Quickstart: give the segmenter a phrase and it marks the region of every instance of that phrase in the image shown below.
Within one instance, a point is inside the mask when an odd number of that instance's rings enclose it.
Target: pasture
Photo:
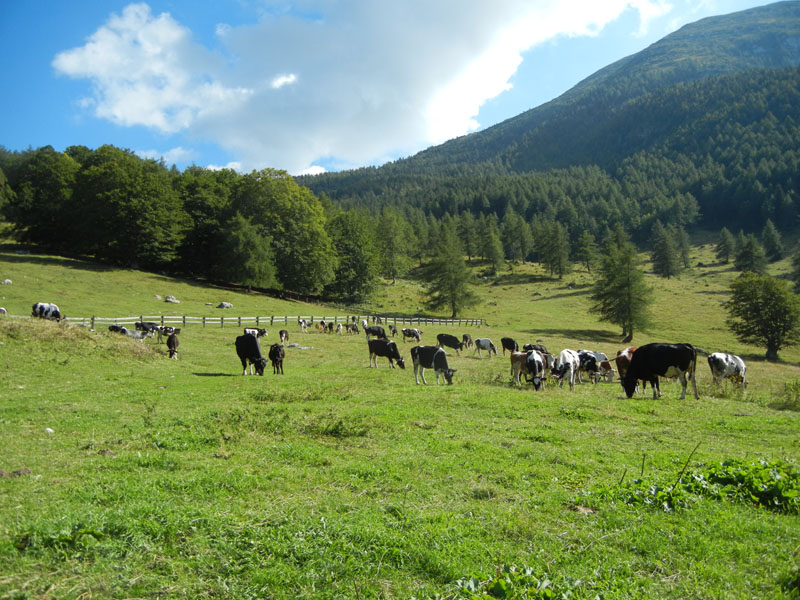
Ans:
[[[0,598],[466,598],[482,596],[532,598],[787,598],[800,593],[800,517],[795,513],[703,493],[674,494],[677,480],[709,473],[724,460],[790,465],[786,496],[800,488],[797,471],[800,454],[800,349],[782,350],[780,363],[765,363],[762,349],[739,345],[725,328],[722,306],[733,271],[712,261],[708,245],[696,248],[692,263],[705,263],[673,280],[647,279],[658,291],[653,329],[634,336],[637,346],[652,341],[689,342],[708,351],[729,350],[746,358],[750,383],[745,393],[729,384],[713,389],[704,355],[698,361],[699,400],[679,400],[680,385],[665,381],[659,401],[646,393],[627,400],[618,383],[544,389],[515,388],[498,340],[509,335],[521,344],[541,339],[549,350],[589,348],[612,355],[622,347],[618,330],[587,313],[590,276],[579,269],[559,282],[528,264],[479,287],[483,303],[466,314],[489,320],[486,328],[423,327],[422,344],[435,344],[437,332],[491,337],[501,354],[491,358],[447,352],[455,384],[415,386],[409,351],[413,344],[395,338],[408,368],[391,370],[384,357],[370,370],[365,337],[301,332],[291,324],[283,375],[243,376],[233,343],[240,328],[189,326],[182,330],[179,360],[168,360],[166,345],[58,323],[0,317],[0,468],[9,476],[0,478]],[[65,258],[0,253],[2,304],[10,314],[28,315],[33,301],[55,301],[68,317],[173,314],[220,316],[210,303],[232,302],[228,315],[337,314],[337,310],[231,291],[131,270],[115,270]],[[420,304],[417,285],[406,281],[383,287],[373,304],[375,312],[413,313]],[[264,355],[277,338],[277,326],[260,341]],[[180,306],[167,305],[154,295],[176,295]],[[639,489],[638,502],[621,492]]]

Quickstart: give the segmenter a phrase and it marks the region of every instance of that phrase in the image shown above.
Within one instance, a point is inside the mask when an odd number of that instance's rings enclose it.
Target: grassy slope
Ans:
[[[473,573],[492,574],[495,564],[528,564],[563,588],[579,580],[578,598],[600,592],[611,598],[670,597],[779,598],[800,538],[798,518],[706,499],[677,514],[583,499],[580,493],[640,475],[670,486],[697,443],[692,469],[728,458],[800,459],[797,413],[770,409],[784,382],[800,377],[800,351],[786,350],[779,365],[762,361],[763,350],[739,345],[724,328],[721,302],[733,271],[712,265],[667,282],[653,279],[658,299],[654,328],[633,341],[688,341],[712,351],[725,348],[748,357],[751,384],[745,396],[731,389],[711,391],[706,365],[699,366],[700,400],[678,400],[678,384],[665,383],[663,399],[624,398],[618,385],[578,385],[575,392],[551,387],[539,394],[509,386],[508,358],[450,357],[457,372],[454,387],[415,386],[410,370],[368,369],[364,337],[290,333],[306,349],[288,348],[284,376],[242,377],[232,342],[239,329],[191,326],[182,331],[180,361],[167,361],[165,347],[56,324],[4,318],[0,321],[0,448],[0,470],[31,469],[31,474],[0,480],[0,595],[38,598],[218,596],[229,597],[410,597],[452,592],[454,580]],[[33,301],[57,301],[68,315],[182,314],[220,316],[207,302],[231,301],[236,314],[336,314],[328,309],[202,287],[136,271],[103,270],[77,261],[0,253],[0,278],[15,282],[0,289],[2,304],[13,314],[28,314]],[[491,326],[470,333],[495,339],[508,334],[523,342],[543,339],[550,349],[588,347],[612,353],[620,347],[618,331],[587,314],[589,276],[579,271],[558,282],[526,265],[479,289],[485,303],[469,312],[487,319]],[[374,307],[413,313],[419,301],[414,283],[384,288]],[[426,327],[422,342],[431,344],[439,331],[462,332],[442,327]],[[709,247],[700,247],[691,262],[712,263]],[[179,307],[156,301],[154,294],[178,296]],[[397,341],[406,357],[411,345]],[[594,512],[574,509],[583,502]]]

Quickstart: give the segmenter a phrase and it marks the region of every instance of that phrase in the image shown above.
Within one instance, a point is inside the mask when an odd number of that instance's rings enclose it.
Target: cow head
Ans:
[[[452,385],[452,382],[453,374],[457,371],[454,369],[447,368],[441,372],[443,374],[446,381],[448,385]]]
[[[263,376],[267,364],[267,360],[263,358],[258,358],[253,364],[255,368],[256,372],[259,376]]]
[[[628,373],[620,378],[620,381],[626,394],[627,398],[632,398],[634,394],[637,384],[637,378],[633,376],[629,371]]]
[[[405,367],[405,363],[403,358],[397,358],[396,361],[397,365],[402,369],[406,368]]]
[[[532,382],[535,391],[539,391],[542,388],[543,384],[543,379],[540,377],[536,376],[532,378]]]

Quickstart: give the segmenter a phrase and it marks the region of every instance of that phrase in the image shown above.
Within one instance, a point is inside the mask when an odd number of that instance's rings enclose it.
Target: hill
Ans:
[[[554,170],[569,170],[567,176],[576,182],[569,198],[580,204],[598,195],[613,203],[615,194],[606,190],[619,184],[636,206],[658,195],[669,199],[664,206],[689,193],[698,204],[697,222],[705,227],[759,228],[766,217],[788,225],[799,215],[796,147],[800,144],[800,100],[798,93],[800,54],[800,2],[782,2],[729,15],[705,19],[686,26],[643,51],[600,70],[557,99],[490,128],[451,141],[381,167],[297,178],[302,184],[347,206],[413,205],[435,215],[466,210],[480,213],[495,212],[501,219],[508,204],[530,219],[552,207]],[[624,224],[634,231],[642,227],[642,219],[636,215]],[[518,195],[523,194],[534,208],[516,206]],[[734,197],[737,210],[719,212]],[[591,204],[584,212],[596,214],[606,212]],[[519,178],[535,180],[519,187]],[[599,224],[613,226],[613,218]]]

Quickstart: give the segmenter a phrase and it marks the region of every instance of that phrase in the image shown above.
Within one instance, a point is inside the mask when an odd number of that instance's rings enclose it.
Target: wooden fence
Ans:
[[[110,325],[132,325],[139,321],[147,321],[165,325],[186,327],[187,325],[218,326],[236,326],[267,327],[296,325],[300,319],[305,319],[310,326],[321,321],[345,324],[355,322],[361,327],[363,319],[372,324],[392,324],[398,327],[430,325],[481,327],[485,324],[484,319],[455,319],[387,316],[381,315],[329,316],[305,315],[295,316],[214,317],[173,316],[163,315],[140,315],[125,317],[66,317],[66,322],[87,326],[93,329]]]

